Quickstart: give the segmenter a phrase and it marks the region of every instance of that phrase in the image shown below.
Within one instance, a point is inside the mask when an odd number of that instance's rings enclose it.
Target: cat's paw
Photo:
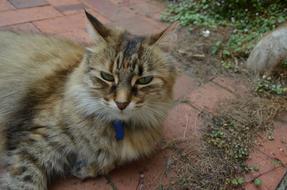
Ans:
[[[85,160],[78,160],[75,164],[71,170],[71,175],[72,175],[80,179],[84,179],[94,177],[96,177],[96,168],[92,165],[94,164],[87,164],[89,163]]]

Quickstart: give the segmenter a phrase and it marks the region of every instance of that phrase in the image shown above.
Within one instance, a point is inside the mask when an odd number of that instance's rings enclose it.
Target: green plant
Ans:
[[[180,3],[170,4],[167,10],[162,15],[162,20],[170,22],[175,21],[179,21],[184,26],[194,25],[206,27],[215,28],[220,25],[223,26],[228,26],[233,28],[233,32],[228,41],[224,44],[218,42],[212,49],[211,51],[213,55],[219,53],[223,55],[223,59],[229,59],[233,57],[247,57],[256,42],[263,34],[273,29],[280,24],[287,20],[287,2],[278,0],[273,1],[267,0],[182,0]]]
[[[242,139],[243,138],[248,136],[247,131],[248,133],[248,128],[247,126],[241,127],[236,127],[234,123],[230,119],[226,118],[216,118],[216,126],[210,126],[210,129],[209,133],[205,136],[208,143],[224,151],[227,156],[231,159],[236,161],[240,161],[244,160],[248,157],[249,153],[249,151],[246,142],[243,142]]]
[[[258,172],[259,171],[259,167],[256,165],[252,165],[254,166],[249,166],[247,170],[249,172]]]
[[[231,185],[232,186],[236,187],[241,186],[245,183],[245,181],[243,177],[236,177],[238,178],[228,179],[226,182],[226,183]]]
[[[255,186],[261,186],[262,184],[262,180],[258,178],[256,178],[253,182]]]
[[[185,0],[178,4],[171,4],[169,5],[167,10],[161,16],[161,20],[171,22],[175,21],[179,21],[183,26],[186,26],[190,24],[194,24],[204,26],[212,27],[216,27],[217,23],[216,18],[211,18],[210,15],[206,14],[201,14],[201,11],[204,10],[211,8],[207,3],[196,3],[193,1],[187,0]]]
[[[256,91],[260,93],[263,92],[269,92],[278,95],[286,95],[287,93],[287,87],[280,83],[276,83],[270,78],[272,77],[267,77],[266,79],[265,77],[257,83],[256,87]]]
[[[221,61],[222,66],[226,69],[230,69],[234,68],[234,65],[229,61]]]
[[[222,47],[222,41],[217,41],[211,48],[211,53],[212,55],[216,55]]]

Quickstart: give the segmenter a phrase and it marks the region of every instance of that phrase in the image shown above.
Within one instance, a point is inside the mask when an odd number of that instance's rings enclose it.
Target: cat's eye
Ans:
[[[145,76],[147,77],[143,77],[137,80],[136,83],[142,85],[148,84],[149,83],[153,80],[153,76]]]
[[[115,81],[114,80],[114,79],[113,75],[109,74],[105,72],[101,72],[101,77],[105,80],[111,82]]]

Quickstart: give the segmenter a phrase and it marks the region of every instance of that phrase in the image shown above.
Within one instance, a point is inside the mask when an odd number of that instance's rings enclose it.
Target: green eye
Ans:
[[[110,74],[103,72],[101,72],[101,76],[104,80],[112,82],[114,81],[114,77]]]
[[[143,77],[139,79],[138,79],[136,83],[142,85],[148,84],[149,83],[153,80],[153,76],[146,76],[148,77]]]

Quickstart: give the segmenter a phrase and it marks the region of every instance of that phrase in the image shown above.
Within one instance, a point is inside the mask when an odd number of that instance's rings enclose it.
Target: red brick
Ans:
[[[75,30],[84,30],[85,28],[85,18],[84,14],[80,13],[79,13],[77,14],[76,14],[49,19],[44,20],[40,21],[33,22],[37,28],[39,28],[42,32],[46,33],[50,33],[52,34],[69,32]]]
[[[193,105],[200,109],[205,109],[208,111],[215,111],[215,110],[219,104],[228,99],[234,98],[234,95],[228,91],[226,91],[226,90],[211,82],[208,83],[200,87],[196,90],[192,92],[191,93],[188,97],[189,97],[189,99]]]
[[[261,175],[269,172],[277,168],[282,166],[275,163],[273,159],[261,152],[257,150],[254,150],[250,155],[248,160],[246,162],[247,165],[256,167],[259,170],[257,171],[253,171],[249,173],[245,176],[245,180],[248,182],[250,182],[256,178]]]
[[[160,184],[165,185],[170,182],[169,178],[172,176],[172,171],[167,169],[168,164],[170,161],[170,153],[166,152],[158,152],[149,159],[144,159],[136,162],[130,163],[126,165],[115,170],[111,174],[113,184],[114,183],[118,190],[132,190],[139,189],[138,185],[140,181],[140,176],[142,173],[144,177],[143,180],[143,189],[156,189]],[[167,175],[164,175],[166,171]]]
[[[17,24],[33,21],[60,16],[61,14],[52,7],[48,6],[43,6],[45,7],[40,7],[25,9],[12,10],[3,12],[0,13],[0,26],[14,25]]]
[[[199,131],[201,123],[201,119],[199,117],[199,112],[195,110],[188,105],[184,104],[180,104],[176,106],[171,110],[170,110],[169,114],[164,123],[164,137],[168,139],[184,139],[194,137],[198,137],[193,139],[195,140],[200,137],[200,131]]]
[[[70,31],[62,33],[58,33],[57,36],[59,36],[70,39],[76,41],[84,43],[88,43],[92,42],[92,40],[89,36],[88,33],[83,30],[72,30],[74,31]]]
[[[85,9],[94,16],[100,21],[101,21],[101,23],[108,25],[112,24],[111,23],[110,19],[109,19],[98,12],[90,8]]]
[[[122,8],[117,6],[111,2],[107,0],[107,1],[90,0],[86,0],[86,2],[89,7],[97,12],[102,15],[108,18],[112,21],[114,21],[120,18],[131,18],[135,15],[133,13],[126,8]]]
[[[263,185],[259,186],[255,186],[254,183],[250,182],[251,183],[246,184],[244,189],[247,190],[272,190],[270,189],[269,189]]]
[[[117,5],[121,6],[125,5],[129,5],[130,4],[130,0],[110,0],[111,2]]]
[[[128,6],[134,4],[141,3],[144,1],[142,0],[109,0],[112,2],[118,5],[124,6]],[[154,0],[145,0],[145,2],[149,3],[153,1]]]
[[[98,178],[85,181],[80,181],[80,180],[75,178],[61,179],[51,185],[51,187],[49,187],[49,190],[90,190],[95,189],[106,190],[110,190],[111,188],[111,187],[103,177],[100,177]]]
[[[77,4],[82,2],[82,0],[46,0],[53,6],[59,6],[64,5]]]
[[[0,11],[4,11],[8,10],[15,9],[7,0],[1,0],[0,3]]]
[[[287,125],[283,122],[276,121],[275,123],[274,121],[274,132],[273,136],[274,140],[268,140],[267,137],[264,137],[261,142],[262,146],[256,147],[259,150],[263,152],[267,155],[272,158],[277,159],[281,161],[285,164],[287,164],[287,135],[286,137],[287,131]]]
[[[82,11],[86,8],[88,8],[82,3],[78,3],[76,4],[60,5],[54,7],[57,9],[57,10],[65,14],[66,15],[72,14]]]
[[[279,168],[278,168],[258,178],[262,180],[264,186],[269,190],[275,190],[287,170],[286,168],[281,167]]]
[[[87,0],[88,4],[93,9],[98,12],[102,15],[108,18],[112,21],[113,24],[123,28],[127,29],[131,32],[137,34],[142,34],[153,33],[161,31],[164,27],[164,24],[151,20],[153,19],[148,19],[136,14],[132,11],[130,10],[126,7],[120,7],[109,1],[108,1]]]
[[[186,96],[194,90],[198,88],[198,82],[192,78],[184,74],[180,76],[179,76],[176,81],[174,88],[174,97],[175,99],[187,97]]]
[[[24,24],[20,24],[8,26],[0,27],[0,30],[18,31],[20,31],[31,32],[36,33],[40,31],[31,23],[22,23]]]
[[[79,31],[80,30],[85,31],[86,25],[86,17],[83,12],[75,14],[49,19],[44,20],[35,22],[34,23],[41,31],[45,33],[56,34],[70,33],[75,31]],[[102,23],[106,24],[107,21],[100,18],[98,18]]]
[[[263,187],[268,190],[274,189],[278,184],[283,176],[287,168],[283,168],[279,161],[278,164],[278,159],[283,162],[283,164],[287,165],[287,156],[286,152],[287,152],[286,146],[287,140],[286,134],[287,126],[285,120],[287,117],[286,113],[282,113],[275,121],[274,128],[274,140],[271,141],[266,138],[268,137],[258,137],[257,141],[260,142],[260,146],[256,146],[254,152],[251,153],[249,158],[246,163],[251,166],[254,165],[258,166],[259,170],[258,172],[251,172],[245,176],[246,181],[250,181],[254,179],[259,176],[259,177],[263,182]],[[255,186],[251,183],[246,186],[246,189],[254,190]]]
[[[249,91],[247,86],[243,83],[242,79],[236,79],[220,76],[212,80],[214,83],[219,85],[227,89],[236,95],[241,95],[241,96],[248,93]]]
[[[48,2],[45,0],[23,0],[25,1],[21,0],[9,0],[12,5],[17,8],[27,8],[41,6],[48,5]]]
[[[125,29],[129,30],[130,33],[141,35],[151,34],[161,32],[165,27],[163,24],[154,22],[151,20],[146,19],[143,17],[139,15],[133,15],[132,17],[126,18],[119,18],[119,19],[114,21],[115,24],[113,25],[116,25]]]
[[[145,17],[151,18],[155,20],[160,21],[160,14],[165,10],[166,6],[163,2],[157,1],[137,1],[139,2],[134,1],[134,2],[127,3],[121,2],[123,3],[119,3],[119,5],[127,7],[135,13]]]

